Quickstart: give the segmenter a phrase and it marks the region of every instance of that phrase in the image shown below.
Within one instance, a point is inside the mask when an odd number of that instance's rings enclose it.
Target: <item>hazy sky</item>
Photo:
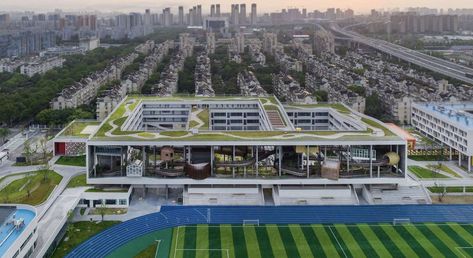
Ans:
[[[191,0],[92,0],[0,0],[0,11],[22,10],[37,11],[45,11],[57,8],[67,11],[76,10],[99,10],[104,12],[111,11],[140,11],[149,8],[155,11],[165,7],[176,7],[179,5],[183,5],[187,8],[198,3],[203,4],[203,10],[206,14],[209,9],[209,5],[213,3],[221,3],[222,12],[229,12],[230,3],[246,3],[247,5],[253,2],[258,3],[258,8],[260,13],[268,11],[280,10],[282,8],[295,7],[306,8],[310,11],[316,9],[323,10],[329,7],[351,8],[359,12],[366,12],[373,8],[393,8],[398,7],[402,8],[407,7],[416,7],[423,6],[433,8],[473,8],[473,0],[373,0],[294,0],[290,1],[286,0],[255,0],[246,2],[241,0],[232,1],[227,0],[223,1],[219,0],[201,0],[199,1]]]

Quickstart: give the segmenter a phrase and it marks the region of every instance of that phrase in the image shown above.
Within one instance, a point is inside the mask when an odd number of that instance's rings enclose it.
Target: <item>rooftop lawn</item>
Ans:
[[[87,137],[91,134],[82,134],[81,132],[88,126],[96,126],[100,125],[100,122],[96,121],[73,121],[72,123],[67,126],[61,135],[62,136],[66,136],[83,137]]]
[[[442,174],[436,172],[432,170],[418,166],[408,166],[408,170],[414,174],[419,178],[422,179],[441,178],[449,178],[449,177]]]
[[[0,191],[1,202],[6,203],[17,203],[33,205],[38,205],[46,201],[53,190],[60,182],[62,180],[62,176],[53,171],[48,171],[42,170],[32,172],[24,173],[22,178],[13,181]]]
[[[128,192],[129,189],[127,188],[109,188],[105,189],[99,188],[92,188],[85,191],[88,192],[100,192],[107,193],[105,192],[117,193]]]
[[[203,110],[197,114],[197,116],[204,124],[198,129],[207,130],[209,129],[209,110],[207,109],[205,109]]]
[[[384,132],[385,136],[391,136],[396,135],[393,133],[387,128],[375,121],[371,119],[363,117],[364,118],[361,118],[362,121],[370,126],[380,129]]]
[[[341,113],[346,114],[348,114],[353,113],[347,107],[340,103],[327,103],[307,104],[299,104],[291,103],[293,104],[289,104],[288,107],[310,108],[317,108],[326,107],[335,109]]]

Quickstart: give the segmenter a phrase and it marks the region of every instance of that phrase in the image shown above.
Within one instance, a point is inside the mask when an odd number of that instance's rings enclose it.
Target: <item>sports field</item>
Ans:
[[[157,231],[134,240],[112,252],[108,257],[149,257],[192,258],[196,257],[211,258],[217,257],[230,258],[248,257],[253,258],[288,257],[292,258],[301,257],[408,257],[473,257],[473,224],[448,223],[444,224],[395,224],[376,224],[292,225],[201,225],[182,226],[172,229]]]

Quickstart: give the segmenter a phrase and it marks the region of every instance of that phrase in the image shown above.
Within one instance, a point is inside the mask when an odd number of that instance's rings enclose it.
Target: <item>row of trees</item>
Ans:
[[[105,49],[99,48],[89,52],[85,55],[76,55],[67,57],[63,68],[54,69],[41,76],[37,75],[30,78],[20,74],[4,75],[0,75],[0,78],[6,78],[0,82],[0,99],[2,99],[2,105],[0,105],[0,124],[4,124],[11,125],[15,123],[32,119],[40,111],[48,107],[51,100],[59,92],[63,89],[93,72],[104,69],[109,62],[115,58],[130,53],[133,49],[132,45]]]

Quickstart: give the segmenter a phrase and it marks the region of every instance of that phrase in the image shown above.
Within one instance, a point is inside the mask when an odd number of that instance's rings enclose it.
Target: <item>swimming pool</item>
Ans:
[[[34,218],[36,214],[33,211],[25,209],[15,209],[6,219],[5,221],[1,221],[0,230],[0,257],[2,257],[8,250],[16,240],[28,226]],[[14,225],[10,223],[14,217],[17,221],[19,219],[23,219],[23,225],[20,229],[16,230]]]

